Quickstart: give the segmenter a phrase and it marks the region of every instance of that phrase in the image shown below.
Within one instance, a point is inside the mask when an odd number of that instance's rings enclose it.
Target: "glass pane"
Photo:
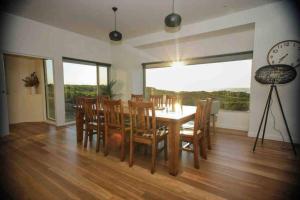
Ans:
[[[47,119],[54,120],[55,120],[55,108],[54,91],[54,87],[53,68],[53,61],[51,60],[45,60],[45,87],[46,101],[46,105]]]
[[[106,67],[99,66],[99,85],[107,85],[108,81],[108,68]]]
[[[65,106],[65,122],[75,121],[75,111],[74,107],[75,103],[76,96],[88,96],[95,97],[97,94],[97,68],[95,64],[89,64],[65,62],[64,60],[63,64],[64,72],[64,84]]]
[[[212,97],[221,101],[221,108],[227,110],[236,110],[245,111],[249,110],[250,87],[252,59],[248,60],[244,60],[214,63],[193,65],[168,67],[162,68],[154,68],[146,69],[146,89],[145,87],[146,97],[152,94],[174,94],[179,96],[182,100],[183,104],[188,105],[194,105],[201,98]]]

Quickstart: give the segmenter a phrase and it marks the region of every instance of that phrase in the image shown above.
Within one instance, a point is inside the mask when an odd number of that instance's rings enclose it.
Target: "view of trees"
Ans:
[[[150,94],[155,95],[164,95],[162,94],[171,95],[177,95],[181,100],[182,98],[182,104],[185,105],[195,105],[195,102],[199,101],[199,99],[206,99],[204,98],[210,97],[214,99],[220,100],[221,104],[221,109],[227,110],[244,111],[248,111],[249,109],[249,102],[250,94],[243,91],[247,91],[247,89],[238,89],[242,91],[233,91],[236,89],[230,89],[226,90],[209,92],[203,91],[197,91],[189,92],[181,91],[183,92],[178,92],[163,90],[159,90],[155,88],[150,87],[146,87],[145,90],[146,96],[147,98]]]
[[[79,96],[88,96],[93,97],[97,96],[97,86],[95,85],[64,85],[65,103],[65,113],[66,121],[74,121],[76,113],[75,112],[74,105],[76,105],[76,97]]]

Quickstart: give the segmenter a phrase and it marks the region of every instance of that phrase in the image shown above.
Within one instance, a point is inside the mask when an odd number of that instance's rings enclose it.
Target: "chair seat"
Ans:
[[[182,124],[181,128],[184,129],[194,129],[194,121],[189,121],[189,122]]]
[[[163,129],[159,129],[156,131],[156,135],[160,138],[166,136],[168,134],[168,130]],[[152,138],[153,136],[153,134],[151,133],[144,133],[140,134],[136,134],[137,137],[139,137]]]
[[[184,129],[180,131],[180,136],[183,137],[193,137],[193,134],[194,130],[190,129]],[[202,134],[201,130],[198,130],[197,133],[197,135],[201,136]]]

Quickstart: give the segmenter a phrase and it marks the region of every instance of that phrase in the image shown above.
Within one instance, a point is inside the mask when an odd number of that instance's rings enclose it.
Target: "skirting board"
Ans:
[[[265,139],[273,140],[278,141],[283,141],[281,135],[279,134],[265,134]],[[255,137],[257,136],[257,132],[248,132],[248,137]],[[288,137],[287,133],[283,133],[284,141],[286,142],[290,142]],[[294,143],[296,144],[300,144],[300,138],[296,138],[294,137],[292,138]],[[262,137],[262,132],[261,131],[259,139],[260,138]]]

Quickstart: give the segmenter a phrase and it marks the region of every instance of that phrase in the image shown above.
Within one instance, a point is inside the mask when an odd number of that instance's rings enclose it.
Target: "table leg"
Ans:
[[[168,126],[169,126],[168,142],[169,152],[169,162],[168,160],[169,168],[169,173],[174,176],[176,176],[178,172],[179,168],[179,139],[180,126],[178,122],[170,122]]]
[[[83,139],[83,115],[84,117],[83,113],[79,112],[77,112],[76,115],[76,129],[77,139],[77,143],[81,143]]]

